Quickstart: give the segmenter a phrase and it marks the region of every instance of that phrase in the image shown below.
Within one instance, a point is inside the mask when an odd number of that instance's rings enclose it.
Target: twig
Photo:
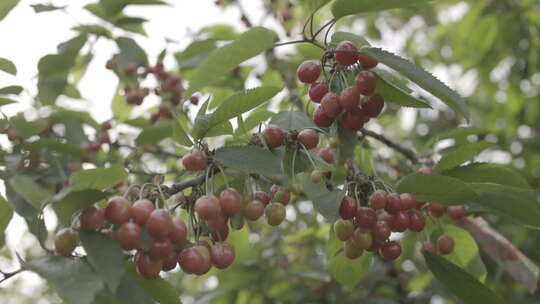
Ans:
[[[184,156],[182,155],[165,151],[161,150],[153,150],[143,149],[135,147],[128,145],[116,143],[112,143],[112,147],[117,148],[127,148],[133,151],[138,152],[154,154],[164,156],[177,158],[181,158]]]
[[[163,191],[169,195],[173,195],[183,190],[188,188],[197,186],[205,182],[206,177],[207,176],[203,174],[190,180],[174,184],[169,187],[163,187]],[[209,175],[212,175],[220,171],[219,170],[218,168],[214,167],[214,169],[209,171]]]
[[[408,159],[413,163],[415,164],[419,163],[418,159],[414,151],[399,144],[385,137],[384,135],[362,128],[360,131],[362,134],[364,136],[373,138],[381,142],[387,146],[391,148],[400,153]]]
[[[26,269],[22,269],[22,268],[15,271],[6,273],[7,272],[0,271],[0,272],[3,276],[4,277],[0,280],[0,284],[5,281],[14,276],[24,271]]]

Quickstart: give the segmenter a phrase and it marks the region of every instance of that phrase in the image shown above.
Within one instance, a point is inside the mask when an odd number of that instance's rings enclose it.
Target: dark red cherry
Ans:
[[[376,225],[377,220],[377,216],[376,211],[372,209],[367,207],[361,207],[357,209],[357,210],[355,218],[358,225],[359,226],[365,228],[371,228]]]
[[[355,81],[355,86],[359,93],[365,96],[367,96],[371,95],[375,92],[376,84],[376,78],[375,74],[369,71],[362,71],[358,73],[358,74]]]
[[[305,129],[298,133],[298,140],[309,150],[314,148],[318,146],[319,140],[319,136],[318,132],[312,129]]]
[[[314,83],[317,79],[319,76],[321,72],[321,70],[320,66],[316,63],[312,61],[305,61],[298,67],[297,72],[297,76],[300,81],[304,83]]]
[[[362,101],[362,110],[363,108],[365,114],[370,117],[372,118],[377,117],[381,113],[384,106],[384,98],[380,95],[376,93],[375,94],[368,96],[364,97]]]
[[[401,254],[401,248],[400,244],[394,241],[390,242],[389,242],[382,244],[378,251],[380,256],[384,259],[390,261],[392,261],[398,258]]]
[[[342,111],[338,95],[332,92],[328,92],[322,99],[321,102],[321,106],[323,110],[325,115],[328,117],[334,118],[338,116],[341,112]]]
[[[137,223],[141,225],[144,225],[148,219],[151,213],[155,210],[155,206],[150,200],[146,199],[142,199],[134,202],[134,203],[131,207],[130,214],[131,218]]]
[[[270,149],[275,148],[281,146],[285,143],[286,135],[287,135],[285,131],[279,127],[275,125],[269,124],[266,128],[262,133],[263,136],[267,145]]]
[[[227,243],[216,243],[211,247],[210,251],[210,255],[211,261],[214,266],[219,269],[224,269],[230,266],[234,262],[235,256],[235,252],[234,247]]]
[[[116,234],[116,238],[124,250],[129,250],[138,249],[142,239],[141,230],[139,225],[135,223],[131,222],[127,222],[122,224]]]
[[[343,219],[350,219],[354,218],[357,214],[357,204],[356,200],[349,196],[345,196],[342,200],[340,204],[339,211],[340,217]]]
[[[348,66],[352,65],[358,61],[358,50],[357,48],[352,42],[348,41],[342,41],[337,45],[335,53],[335,58],[338,63],[343,66]]]
[[[416,232],[419,232],[423,230],[425,226],[425,219],[422,213],[416,210],[409,210],[408,213],[410,221],[408,226],[409,230]]]
[[[372,208],[376,210],[383,209],[385,208],[387,202],[387,198],[386,193],[384,190],[375,190],[377,191],[373,192],[369,199],[369,203]]]
[[[331,126],[335,119],[328,116],[324,113],[323,107],[319,106],[313,113],[313,120],[315,124],[316,125],[321,128],[326,128]]]
[[[108,222],[119,226],[128,221],[130,217],[131,202],[123,197],[117,196],[110,199],[107,204],[105,211],[105,218]]]
[[[376,65],[377,67],[378,62],[377,60],[370,57],[366,55],[359,53],[358,56],[358,61],[365,70],[368,70],[374,68]],[[366,45],[367,46],[363,46],[359,49],[361,50],[364,48],[370,47]]]
[[[360,92],[355,88],[357,87],[350,87],[343,90],[340,94],[339,99],[340,107],[347,111],[354,108],[358,107],[360,100]]]
[[[316,82],[311,85],[311,86],[308,93],[311,100],[316,103],[320,103],[322,99],[327,92],[328,94],[329,89],[327,83]]]
[[[80,221],[81,229],[89,231],[97,231],[102,225],[104,221],[104,215],[105,213],[103,209],[94,207],[95,206],[90,206],[83,210],[80,217]]]

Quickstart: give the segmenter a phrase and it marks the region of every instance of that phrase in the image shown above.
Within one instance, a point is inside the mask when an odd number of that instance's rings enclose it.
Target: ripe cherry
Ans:
[[[384,106],[384,98],[380,95],[376,93],[375,94],[365,97],[362,101],[362,108],[366,114],[368,116],[372,118],[377,117],[381,113]]]
[[[167,238],[159,239],[151,238],[149,244],[149,249],[148,253],[151,258],[154,259],[158,259],[162,260],[167,257],[170,253],[174,251],[171,243],[169,239]]]
[[[342,127],[348,130],[353,131],[357,131],[361,129],[369,120],[369,117],[365,114],[363,110],[358,107],[357,107],[347,111],[341,118],[340,122]]]
[[[352,65],[358,61],[358,50],[356,46],[351,42],[349,41],[342,41],[337,45],[335,54],[335,58],[338,63],[343,66],[348,66]]]
[[[400,195],[402,210],[407,210],[416,208],[417,204],[417,202],[415,198],[412,194],[406,193],[404,193]]]
[[[443,255],[449,254],[453,252],[454,248],[454,241],[452,237],[445,235],[441,235],[437,240],[436,244],[437,252]]]
[[[243,212],[245,218],[252,221],[258,220],[264,213],[265,208],[265,204],[260,201],[260,200],[255,199],[250,201],[249,201],[245,208]]]
[[[334,156],[333,151],[331,148],[327,147],[322,149],[318,152],[319,157],[320,157],[325,161],[330,164],[332,164],[334,161]]]
[[[90,206],[83,210],[80,216],[80,225],[83,230],[92,231],[97,231],[102,225],[104,221],[104,215],[105,213],[103,209],[94,207],[95,206]]]
[[[194,149],[187,154],[182,158],[182,163],[186,170],[191,171],[197,171],[206,169],[208,162],[208,158],[205,153],[199,150],[195,149]]]
[[[138,252],[136,256],[137,271],[142,277],[148,280],[155,279],[159,277],[159,272],[163,269],[163,264],[161,260],[151,259],[147,253],[142,252]]]
[[[266,205],[270,202],[271,198],[271,196],[267,193],[263,191],[257,191],[253,193],[253,199],[261,201],[264,205]]]
[[[316,82],[311,85],[311,86],[308,93],[311,100],[316,103],[320,103],[322,99],[326,93],[328,93],[329,89],[328,85],[326,83],[320,82]]]
[[[340,217],[343,219],[350,219],[354,218],[357,214],[357,203],[355,199],[349,196],[344,196],[340,204],[339,211]]]
[[[196,105],[198,104],[199,100],[200,99],[196,96],[192,96],[191,98],[190,96],[190,100],[189,98],[191,104]]]
[[[328,92],[322,99],[321,102],[321,106],[324,112],[324,113],[327,117],[334,118],[338,116],[341,112],[342,111],[338,95],[332,92]]]
[[[349,87],[344,90],[340,93],[339,100],[340,105],[345,111],[358,107],[358,106],[360,99],[360,92],[354,87]]]
[[[454,206],[448,206],[446,212],[450,218],[451,218],[454,220],[459,220],[463,218],[466,214],[466,211],[465,206],[461,205],[458,205]]]
[[[378,221],[375,225],[373,229],[373,235],[375,242],[377,242],[381,243],[385,241],[390,237],[391,233],[391,229],[387,221]]]
[[[172,221],[172,225],[170,231],[169,229],[168,238],[169,238],[171,242],[175,244],[184,242],[186,240],[188,231],[187,226],[183,220],[179,218],[173,218]]]
[[[402,210],[402,206],[400,196],[397,194],[393,193],[387,195],[387,202],[384,210],[391,214],[396,213]]]
[[[172,270],[176,267],[178,260],[178,254],[175,250],[171,250],[168,255],[164,258],[162,260],[162,270],[164,271],[168,271]]]
[[[344,253],[347,258],[351,259],[355,259],[359,257],[363,254],[363,250],[357,247],[357,246],[353,240],[351,238],[344,243]]]
[[[162,209],[155,209],[150,215],[146,223],[146,228],[151,236],[158,239],[166,238],[171,230],[173,225],[172,220],[169,214],[166,210]]]
[[[433,217],[437,218],[443,216],[447,209],[447,206],[439,204],[434,203],[430,203],[427,207],[428,213],[431,217]]]
[[[144,225],[148,219],[151,213],[155,210],[155,206],[150,200],[146,199],[141,199],[136,201],[135,201],[133,205],[131,206],[130,215],[134,222],[135,222],[141,225]]]
[[[349,239],[353,234],[354,230],[354,226],[352,222],[350,220],[338,219],[334,224],[333,228],[337,238],[342,241],[345,241]]]
[[[215,230],[211,232],[211,237],[214,242],[222,242],[226,240],[228,236],[229,232],[229,228],[227,224],[227,221],[225,221],[225,224],[216,226]]]
[[[352,239],[358,248],[363,249],[367,249],[371,247],[373,242],[373,237],[370,231],[362,228],[357,228],[354,232],[352,238]]]
[[[139,225],[135,223],[131,222],[127,222],[122,224],[116,234],[116,238],[124,250],[129,250],[138,249],[142,239],[141,230]]]
[[[410,221],[409,224],[408,229],[415,232],[419,232],[423,230],[425,226],[425,219],[422,213],[416,210],[409,210],[408,213]]]
[[[319,140],[319,136],[318,132],[312,129],[305,129],[298,133],[298,140],[309,150],[314,148],[318,146]]]
[[[219,200],[222,212],[226,215],[231,215],[235,213],[240,211],[242,207],[242,199],[239,193],[235,189],[231,188],[227,188],[220,193]]]
[[[355,81],[355,86],[359,93],[365,96],[367,96],[371,95],[375,92],[376,84],[376,79],[375,74],[369,71],[362,71],[358,73],[358,74]]]
[[[371,195],[369,199],[369,203],[370,207],[376,210],[383,209],[385,208],[387,202],[387,198],[386,193],[384,190],[375,190]]]
[[[107,204],[105,211],[105,218],[108,222],[119,226],[128,221],[130,217],[131,207],[131,202],[125,198],[117,196],[110,199]]]
[[[377,221],[377,216],[376,211],[372,209],[367,207],[361,207],[357,209],[357,210],[355,218],[358,225],[359,226],[365,228],[370,228],[374,227]]]
[[[401,248],[400,244],[394,241],[393,241],[382,244],[378,251],[380,256],[386,260],[391,261],[397,259],[401,254]]]
[[[200,275],[205,273],[209,271],[211,267],[210,255],[209,251],[206,246],[198,245],[193,247],[182,250],[179,256],[179,263],[183,271],[190,274],[196,274]]]
[[[281,146],[285,143],[286,136],[286,132],[279,127],[275,125],[270,124],[266,128],[262,133],[263,136],[268,147],[268,148],[272,149]]]
[[[314,83],[317,79],[319,76],[321,72],[321,70],[320,66],[316,63],[312,61],[305,61],[298,67],[297,72],[297,76],[300,81],[304,83]]]
[[[408,214],[404,211],[400,211],[400,212],[395,213],[392,215],[392,219],[390,223],[390,227],[392,231],[397,232],[403,232],[409,227],[410,223],[410,219]]]
[[[313,120],[316,125],[321,128],[323,128],[330,127],[334,121],[334,118],[327,116],[324,112],[323,108],[320,105],[313,113]]]
[[[265,213],[267,220],[268,224],[272,226],[277,226],[282,223],[285,218],[286,214],[286,210],[283,204],[272,202],[267,205],[265,209]]]
[[[370,57],[366,55],[359,53],[358,56],[358,60],[362,67],[363,68],[366,70],[368,70],[374,68],[376,65],[377,67],[378,62],[377,60]],[[366,48],[370,46],[365,45],[367,46],[362,46],[360,49]]]
[[[234,262],[235,256],[235,252],[234,247],[227,243],[216,243],[211,247],[210,251],[210,255],[211,261],[214,266],[219,269],[224,269],[230,266]]]
[[[54,243],[55,251],[58,255],[65,256],[71,256],[72,252],[77,246],[79,242],[79,238],[77,232],[70,228],[63,228],[57,232],[54,239]]]
[[[195,211],[199,217],[204,220],[211,220],[216,218],[221,212],[219,201],[215,196],[211,195],[204,195],[197,199],[194,206]]]
[[[424,255],[426,251],[433,252],[431,253],[436,253],[436,249],[435,245],[431,242],[427,241],[429,242],[423,242],[420,248],[420,252],[423,256]]]

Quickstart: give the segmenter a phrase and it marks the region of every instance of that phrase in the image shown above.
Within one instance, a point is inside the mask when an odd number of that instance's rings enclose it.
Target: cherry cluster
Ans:
[[[102,145],[106,143],[111,143],[110,137],[108,132],[112,127],[111,123],[110,121],[106,121],[101,124],[96,137],[94,141],[88,142],[84,142],[80,144],[80,148],[89,153],[92,152],[96,152],[100,150]],[[82,162],[86,161],[86,159],[81,159]]]
[[[376,75],[369,70],[379,64],[376,60],[359,53],[358,49],[351,41],[341,41],[333,52],[336,64],[331,69],[331,73],[347,73],[358,70],[354,84],[345,88],[336,88],[334,92],[332,83],[324,81],[318,82],[317,80],[325,67],[311,61],[305,61],[297,68],[297,76],[300,81],[311,85],[308,93],[311,100],[321,105],[313,112],[313,122],[320,127],[330,127],[337,118],[342,127],[348,130],[355,131],[360,130],[370,119],[379,116],[384,106],[384,98],[375,92],[376,86]],[[354,65],[356,69],[345,69]]]

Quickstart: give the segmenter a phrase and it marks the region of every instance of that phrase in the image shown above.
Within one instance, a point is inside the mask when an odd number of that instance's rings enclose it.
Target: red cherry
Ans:
[[[437,252],[443,255],[449,254],[453,252],[454,248],[454,241],[452,237],[445,235],[441,235],[438,239],[436,243]]]
[[[149,249],[148,253],[151,258],[154,259],[158,259],[162,260],[168,256],[173,250],[172,244],[168,238],[158,239],[151,238],[149,244]]]
[[[178,254],[176,251],[172,250],[171,250],[167,256],[162,260],[162,270],[164,271],[168,271],[172,270],[176,267],[178,260]]]
[[[465,206],[461,205],[458,205],[454,206],[448,206],[446,211],[448,215],[448,216],[454,220],[459,220],[463,218],[466,214],[466,211]]]
[[[363,68],[366,70],[368,70],[374,68],[376,65],[377,67],[378,62],[377,60],[370,57],[366,55],[359,53],[358,56],[358,60],[362,67]],[[361,50],[364,48],[368,48],[369,46],[365,45],[367,46],[363,46],[359,49]]]
[[[415,198],[412,194],[406,193],[404,193],[400,195],[402,210],[407,210],[416,208],[417,204],[417,202]]]
[[[305,129],[298,133],[298,139],[308,150],[317,147],[317,146],[319,142],[319,136],[318,132],[312,129]]]
[[[355,83],[356,88],[361,95],[367,96],[371,95],[375,92],[376,84],[376,79],[375,74],[369,71],[362,71],[360,72],[359,72],[356,78]]]
[[[95,206],[91,206],[85,209],[84,209],[80,216],[80,225],[83,230],[92,231],[97,231],[102,225],[104,221],[104,215],[105,213],[103,209],[94,207]]]
[[[447,206],[439,204],[434,203],[430,203],[427,207],[428,213],[430,216],[438,218],[439,217],[443,216],[447,209]]]
[[[326,83],[316,82],[311,85],[311,86],[308,93],[311,100],[316,103],[320,103],[322,99],[327,92],[328,94],[329,89],[328,85]]]
[[[382,244],[378,251],[380,256],[384,259],[390,261],[397,259],[401,254],[401,248],[400,244],[394,241],[393,241]]]
[[[335,58],[337,62],[343,66],[348,66],[352,65],[358,61],[358,50],[357,48],[352,42],[348,41],[342,41],[337,45],[335,54]]]
[[[148,280],[155,279],[159,277],[159,272],[163,269],[163,265],[161,260],[155,260],[150,258],[149,255],[143,252],[138,252],[136,256],[137,271],[142,277]]]
[[[265,209],[265,213],[267,220],[268,224],[272,226],[277,226],[282,223],[285,218],[286,214],[286,210],[283,204],[272,202],[267,205]]]
[[[224,269],[230,266],[234,262],[235,256],[235,252],[234,247],[227,243],[216,243],[211,247],[210,251],[210,255],[211,261],[214,266],[219,269]]]
[[[212,230],[211,237],[214,242],[222,242],[226,240],[228,236],[229,232],[229,228],[226,221],[225,222],[225,223],[226,224],[217,226],[213,232]]]
[[[205,195],[197,199],[194,206],[196,212],[199,217],[204,220],[211,220],[216,218],[221,212],[219,201],[215,196],[211,195]]]
[[[65,256],[71,256],[73,251],[77,246],[79,242],[79,238],[77,232],[70,228],[63,228],[57,232],[54,239],[54,243],[55,251],[58,255]]]
[[[190,274],[196,274],[201,275],[209,271],[211,267],[210,253],[206,246],[198,245],[193,247],[182,250],[179,256],[179,263],[183,271]]]
[[[359,257],[363,254],[363,250],[357,247],[357,246],[353,240],[351,238],[344,243],[344,253],[347,258],[351,259],[355,259]]]
[[[333,151],[331,148],[327,147],[320,150],[318,154],[323,160],[330,164],[332,164],[334,161],[334,156]]]
[[[139,225],[135,223],[131,222],[127,222],[122,224],[116,234],[116,238],[124,250],[129,250],[138,249],[142,239],[141,230]]]
[[[409,230],[416,232],[419,232],[423,230],[425,226],[425,219],[422,213],[416,210],[409,210],[408,213],[410,221],[408,226]]]
[[[117,196],[110,199],[107,204],[105,211],[105,219],[110,223],[117,225],[121,225],[129,220],[130,216],[131,202],[125,198]]]
[[[353,131],[357,131],[361,129],[369,120],[369,117],[365,115],[364,111],[361,109],[357,107],[346,112],[345,113],[341,118],[340,122],[342,127],[348,130]]]
[[[350,219],[354,218],[357,214],[357,203],[355,199],[349,196],[344,196],[340,204],[339,211],[340,217],[344,219]]]
[[[321,70],[320,66],[316,63],[312,61],[305,61],[298,67],[297,72],[297,76],[300,81],[304,83],[314,83],[317,79],[319,76],[321,72]]]
[[[392,231],[397,232],[403,232],[409,227],[410,223],[410,219],[407,213],[403,211],[402,211],[395,213],[391,216],[393,217],[391,222],[390,223],[390,227]]]
[[[391,230],[389,224],[385,221],[378,221],[375,225],[373,229],[373,236],[375,241],[381,243],[385,241],[389,238],[391,234]]]
[[[267,126],[267,127],[262,133],[263,136],[267,145],[269,149],[275,148],[281,146],[285,143],[286,135],[287,135],[285,131],[283,131],[280,127],[271,124]]]
[[[338,116],[341,112],[341,108],[340,104],[339,97],[338,95],[332,92],[328,92],[322,99],[321,102],[321,106],[323,110],[325,115],[328,117],[334,118]]]
[[[171,242],[175,244],[184,242],[186,240],[188,231],[187,226],[183,220],[179,218],[173,218],[172,221],[172,225],[170,231],[169,229],[168,238],[169,238]]]
[[[380,95],[376,93],[375,94],[365,97],[362,101],[362,108],[366,114],[368,116],[372,118],[377,117],[381,113],[384,106],[384,98]]]
[[[131,208],[130,213],[131,218],[137,223],[141,225],[144,225],[148,219],[151,213],[155,210],[155,206],[150,200],[146,199],[143,199],[135,201]]]
[[[249,220],[254,221],[260,218],[264,213],[265,208],[265,204],[263,203],[259,200],[251,200],[246,206],[243,212],[245,218]]]
[[[428,241],[423,243],[420,248],[420,252],[423,256],[424,255],[426,251],[433,252],[431,253],[436,253],[436,249],[435,245],[431,242]]]
[[[190,153],[186,154],[182,159],[182,163],[186,170],[191,171],[197,171],[206,169],[208,163],[208,159],[204,152],[200,151],[196,149],[193,149]]]
[[[313,113],[313,120],[316,125],[321,128],[323,128],[330,127],[334,121],[334,118],[327,116],[324,112],[323,108],[320,105]]]
[[[345,241],[349,239],[353,234],[354,230],[354,226],[352,222],[352,221],[342,219],[338,219],[334,224],[333,228],[337,238],[342,241]]]
[[[282,190],[278,185],[273,185],[270,189],[270,196],[271,200],[279,202],[285,205],[287,205],[290,201],[290,192]]]
[[[341,107],[347,111],[351,109],[357,108],[360,100],[360,92],[354,87],[349,87],[342,91],[339,97],[339,102]]]
[[[263,191],[257,191],[253,193],[253,199],[261,201],[264,205],[266,205],[270,202],[271,198],[271,196],[267,193]]]
[[[242,199],[239,193],[235,189],[231,188],[228,188],[223,190],[220,194],[219,201],[221,208],[222,212],[226,215],[231,215],[240,211],[242,207]]]
[[[367,249],[371,247],[373,243],[373,238],[371,232],[367,230],[361,228],[357,228],[354,232],[352,238],[352,239],[358,248],[363,249]]]
[[[366,207],[361,207],[357,209],[357,210],[355,218],[358,225],[359,226],[365,228],[369,228],[374,227],[377,221],[377,217],[376,213],[373,209]]]
[[[196,105],[198,104],[199,100],[200,99],[196,96],[192,96],[191,98],[190,96],[190,100],[189,98],[191,104]]]
[[[372,193],[372,194],[369,199],[369,201],[370,207],[376,210],[383,209],[385,208],[387,202],[387,198],[386,193],[384,190],[377,190]]]
[[[391,214],[396,213],[402,210],[402,205],[400,197],[398,194],[393,193],[387,195],[387,203],[384,209],[389,213]]]
[[[173,226],[171,217],[167,211],[163,209],[155,209],[150,215],[146,223],[146,228],[151,236],[155,238],[160,239],[167,237]]]

